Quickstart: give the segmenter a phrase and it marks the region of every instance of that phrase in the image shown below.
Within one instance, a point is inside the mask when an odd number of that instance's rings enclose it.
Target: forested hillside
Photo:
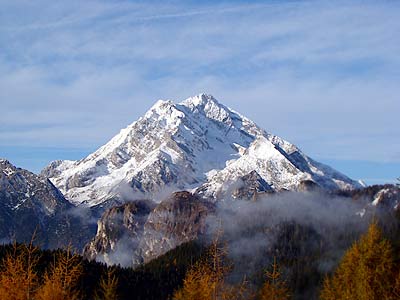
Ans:
[[[236,259],[232,259],[230,245],[224,232],[218,230],[205,248],[204,241],[189,242],[137,269],[109,266],[96,262],[90,262],[68,250],[41,250],[32,245],[22,244],[4,245],[0,247],[1,266],[0,277],[0,299],[38,299],[42,300],[57,299],[171,299],[179,300],[188,299],[315,299],[329,300],[334,299],[398,299],[400,290],[399,235],[398,217],[386,216],[386,219],[374,219],[366,232],[350,245],[338,264],[329,272],[323,272],[320,263],[320,257],[324,255],[322,246],[308,245],[313,241],[318,245],[315,234],[310,230],[294,223],[282,224],[279,241],[274,247],[273,251],[265,249],[266,256],[263,264],[252,270],[251,276],[240,277],[235,265]],[[320,253],[314,249],[321,249]]]

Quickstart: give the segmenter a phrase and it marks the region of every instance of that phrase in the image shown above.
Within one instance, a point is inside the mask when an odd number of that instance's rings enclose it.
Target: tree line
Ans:
[[[70,250],[41,250],[32,244],[20,244],[4,245],[0,247],[0,299],[21,300],[75,300],[86,299],[105,300],[134,299],[203,300],[276,300],[299,299],[297,288],[284,268],[285,262],[281,257],[275,255],[263,272],[261,285],[246,277],[235,281],[230,278],[234,266],[229,257],[229,250],[219,232],[207,248],[196,242],[184,244],[161,257],[135,270],[116,266],[111,267],[95,262],[89,262]],[[350,248],[346,251],[336,269],[317,280],[316,293],[321,300],[338,300],[345,299],[366,300],[385,299],[389,300],[400,299],[400,268],[399,245],[392,241],[398,240],[399,235],[388,239],[376,220],[370,224],[367,232],[352,244]],[[309,279],[311,275],[304,272],[304,276]]]

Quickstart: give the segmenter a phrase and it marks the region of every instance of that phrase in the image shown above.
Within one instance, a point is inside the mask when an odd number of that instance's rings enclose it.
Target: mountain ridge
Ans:
[[[80,161],[60,161],[52,163],[41,172],[42,176],[48,177],[63,193],[70,202],[76,205],[96,206],[111,200],[120,203],[148,195],[153,196],[165,188],[200,191],[202,196],[216,198],[226,196],[226,184],[234,184],[241,177],[255,171],[275,190],[295,190],[302,180],[310,180],[327,189],[351,189],[359,187],[358,183],[329,167],[316,162],[301,152],[298,147],[277,136],[268,133],[248,118],[218,102],[212,95],[200,94],[176,104],[170,100],[159,100],[140,118],[122,130],[107,143]]]
[[[4,242],[18,241],[19,242],[30,242],[33,238],[35,243],[39,244],[45,248],[54,248],[66,246],[70,244],[78,249],[82,248],[90,235],[94,233],[92,228],[82,222],[80,218],[74,215],[73,211],[75,208],[49,180],[26,170],[13,166],[7,159],[0,159],[0,240]]]

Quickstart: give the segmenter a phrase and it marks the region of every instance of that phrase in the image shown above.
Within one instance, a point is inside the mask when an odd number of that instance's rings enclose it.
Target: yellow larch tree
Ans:
[[[37,254],[38,247],[33,246],[32,242],[28,245],[17,245],[15,242],[12,249],[5,257],[2,262],[0,272],[0,299],[17,300],[32,300],[34,292],[38,285],[38,276],[36,270],[35,271],[39,258]]]
[[[278,265],[274,256],[274,260],[271,266],[273,270],[269,271],[266,271],[266,279],[258,294],[258,300],[286,300],[290,298],[290,294],[286,282],[282,279],[282,275]]]
[[[218,231],[205,257],[194,265],[187,273],[184,280],[182,288],[176,291],[173,296],[174,300],[228,300],[235,300],[248,299],[248,294],[246,282],[244,281],[238,285],[230,285],[225,281],[225,277],[233,267],[230,264],[226,263],[227,249],[226,245],[221,246],[219,240],[222,233]]]
[[[109,270],[108,268],[106,275],[101,278],[99,287],[99,291],[96,292],[96,297],[94,297],[98,300],[117,300],[118,296],[117,295],[118,279],[115,275],[113,270],[110,268]]]
[[[37,291],[35,299],[40,300],[76,300],[80,299],[80,292],[77,288],[78,281],[83,271],[82,266],[77,255],[73,254],[72,253],[70,248],[68,248],[65,254],[59,255],[53,264],[50,270],[46,272],[42,286]]]
[[[321,300],[339,300],[343,299],[364,300],[397,299],[393,297],[393,257],[392,248],[390,242],[382,237],[382,233],[376,221],[373,221],[369,227],[367,233],[362,236],[359,241],[355,242],[349,250],[344,255],[342,260],[333,275],[324,280],[321,296]]]

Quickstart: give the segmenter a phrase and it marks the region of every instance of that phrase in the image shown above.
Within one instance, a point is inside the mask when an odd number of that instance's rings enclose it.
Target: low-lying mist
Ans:
[[[321,192],[285,192],[281,193],[259,195],[255,201],[242,200],[229,198],[217,203],[215,214],[209,215],[207,221],[209,238],[215,236],[217,232],[222,232],[222,241],[226,244],[229,260],[234,267],[230,277],[234,282],[246,278],[256,284],[263,279],[263,273],[275,257],[283,270],[287,280],[303,289],[307,292],[308,285],[316,284],[321,277],[335,267],[347,248],[366,230],[372,218],[378,215],[377,210],[368,204],[371,200],[363,199],[353,200],[349,197],[342,197]],[[319,273],[314,277],[316,282],[302,282],[309,273]]]
[[[196,236],[194,225],[184,218],[185,214],[193,217],[194,222],[205,223],[205,229],[198,232],[198,241],[206,247],[216,235],[220,236],[219,241],[226,246],[228,263],[233,267],[227,279],[233,283],[239,282],[245,278],[251,285],[258,286],[265,280],[265,273],[275,258],[281,268],[284,278],[294,290],[297,299],[313,299],[317,297],[318,289],[324,276],[335,269],[344,253],[367,229],[373,218],[377,218],[386,229],[397,223],[391,214],[392,209],[380,208],[371,204],[371,194],[360,191],[359,196],[351,198],[350,193],[343,196],[318,190],[303,192],[260,193],[253,197],[240,198],[228,197],[218,201],[203,199],[194,195],[189,196],[190,201],[184,205],[162,205],[170,201],[180,202],[184,200],[177,194],[170,195],[175,189],[168,188],[158,193],[158,197],[128,193],[124,194],[127,202],[135,201],[137,197],[155,200],[154,207],[161,205],[151,222],[157,222],[146,229],[144,225],[149,215],[155,211],[150,210],[142,216],[132,211],[131,223],[123,225],[122,219],[109,219],[109,227],[119,233],[112,250],[98,255],[96,259],[103,262],[137,267],[143,259],[139,256],[146,250],[141,246],[148,244],[157,247],[161,244],[167,247],[163,253],[180,244],[187,242],[181,234],[182,226],[192,235]],[[197,201],[203,202],[205,206],[196,206]],[[200,212],[199,207],[207,209],[207,213]]]

